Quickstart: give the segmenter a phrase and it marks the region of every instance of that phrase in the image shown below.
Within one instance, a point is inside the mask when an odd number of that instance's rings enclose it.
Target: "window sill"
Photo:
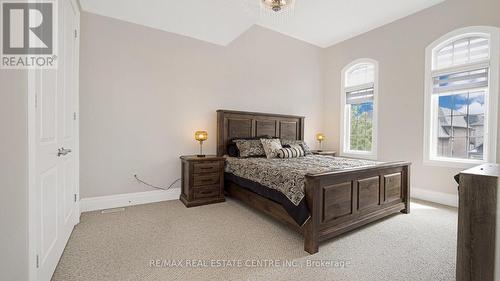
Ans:
[[[452,168],[457,168],[466,169],[474,167],[482,164],[487,163],[487,161],[481,160],[464,160],[444,159],[427,159],[423,162],[425,166],[443,167]]]
[[[373,160],[377,160],[377,155],[371,153],[361,152],[349,151],[347,152],[343,152],[339,155],[342,157],[352,158],[361,159]]]

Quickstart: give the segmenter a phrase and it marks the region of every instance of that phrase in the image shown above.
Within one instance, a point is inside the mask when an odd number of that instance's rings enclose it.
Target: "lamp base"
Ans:
[[[206,155],[195,155],[200,158],[206,157]]]

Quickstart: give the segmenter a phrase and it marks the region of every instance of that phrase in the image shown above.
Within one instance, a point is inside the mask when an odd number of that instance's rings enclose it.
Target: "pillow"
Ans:
[[[238,140],[259,140],[259,142],[261,138],[271,138],[271,136],[267,135],[263,135],[258,137],[253,137],[237,138],[231,139],[226,147],[226,151],[228,156],[233,157],[240,157],[239,149],[238,148],[235,141]],[[263,155],[265,154],[256,156],[257,157],[265,156]]]
[[[239,151],[236,144],[233,142],[231,142],[227,147],[227,154],[231,157],[239,157]]]
[[[311,149],[309,147],[304,141],[300,140],[286,140],[284,138],[281,142],[283,146],[300,145],[302,148],[306,156],[307,155],[312,155]]]
[[[234,140],[235,143],[239,151],[239,157],[255,157],[262,156],[266,155],[263,146],[261,142],[261,140]]]
[[[276,158],[277,156],[277,151],[282,148],[281,141],[278,139],[263,139],[259,140],[261,141],[263,147],[267,158]]]
[[[303,157],[305,154],[304,149],[303,151],[302,146],[298,145],[291,145],[290,148],[282,148],[278,150],[277,151],[277,157],[280,158],[292,158]]]

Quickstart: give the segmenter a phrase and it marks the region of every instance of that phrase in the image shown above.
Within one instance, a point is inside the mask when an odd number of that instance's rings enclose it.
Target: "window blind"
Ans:
[[[480,88],[488,87],[488,68],[485,68],[476,70],[461,72],[451,74],[441,75],[433,77],[433,94],[438,94],[450,92],[475,89]]]
[[[440,69],[481,61],[489,58],[489,39],[481,37],[471,37],[458,40],[453,42],[445,46],[435,53],[435,64],[436,69]]]
[[[345,84],[346,87],[350,87],[364,84],[373,82],[374,81],[375,71],[375,67],[373,64],[369,63],[364,63],[357,65],[352,68],[347,72]]]
[[[360,104],[369,102],[373,102],[374,96],[374,89],[372,86],[371,88],[361,89],[363,90],[350,91],[346,92],[346,104]]]

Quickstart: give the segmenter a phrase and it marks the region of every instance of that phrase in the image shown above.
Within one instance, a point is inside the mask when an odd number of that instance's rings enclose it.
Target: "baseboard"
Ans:
[[[80,200],[80,212],[86,212],[107,209],[137,205],[157,202],[164,201],[174,200],[178,200],[180,195],[180,188],[174,188],[174,189],[163,191],[160,190],[144,192],[121,194],[106,196],[84,198]]]
[[[453,194],[431,191],[426,189],[412,188],[411,189],[411,198],[413,198],[432,202],[450,206],[457,207],[458,207],[458,194]]]
[[[176,188],[165,191],[153,191],[123,194],[85,198],[81,199],[80,204],[80,211],[85,212],[115,208],[143,204],[173,200],[178,200],[180,195],[180,188]],[[411,191],[411,197],[413,198],[432,202],[450,206],[458,207],[458,195],[432,191],[426,189],[412,188]]]

